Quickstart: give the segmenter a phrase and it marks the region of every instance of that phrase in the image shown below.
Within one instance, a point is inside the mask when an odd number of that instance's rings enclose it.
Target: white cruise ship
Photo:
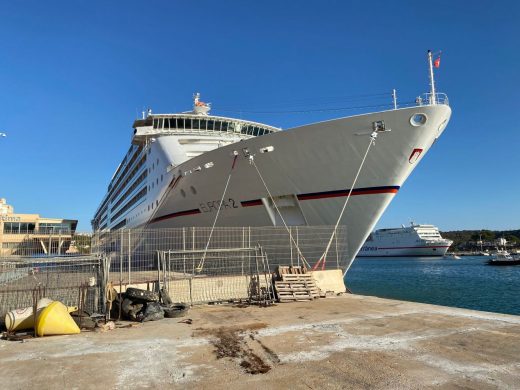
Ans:
[[[143,227],[154,229],[213,225],[219,212],[216,226],[283,226],[283,220],[288,225],[335,225],[341,213],[340,225],[346,225],[348,243],[345,264],[349,265],[380,217],[403,183],[447,126],[451,113],[446,95],[435,93],[431,55],[429,52],[430,92],[410,107],[339,118],[284,130],[268,125],[240,119],[209,115],[211,106],[201,101],[199,95],[195,95],[193,111],[174,114],[157,114],[149,112],[133,124],[132,144],[113,176],[105,195],[92,220],[93,230],[98,231]],[[350,202],[342,215],[341,211],[348,197]],[[361,166],[361,174],[354,180]]]
[[[444,256],[448,249],[452,244],[451,240],[442,238],[437,227],[432,225],[416,224],[412,222],[409,227],[382,229],[377,230],[370,235],[359,252],[358,257],[425,257]]]

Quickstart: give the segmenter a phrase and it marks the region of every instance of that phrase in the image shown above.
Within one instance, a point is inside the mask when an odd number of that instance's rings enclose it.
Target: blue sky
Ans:
[[[0,130],[9,134],[0,140],[0,197],[5,197],[17,212],[80,219],[78,230],[90,231],[90,220],[101,199],[112,174],[129,146],[132,122],[144,107],[152,107],[155,112],[173,112],[190,109],[192,92],[200,91],[204,100],[213,102],[214,113],[241,116],[220,110],[251,111],[276,111],[371,104],[375,100],[333,102],[327,98],[387,93],[396,87],[400,101],[410,101],[428,89],[425,53],[427,49],[443,49],[441,68],[437,73],[438,90],[448,93],[454,114],[447,130],[407,181],[377,226],[393,227],[409,221],[437,224],[441,229],[520,229],[520,136],[518,92],[520,84],[520,52],[518,48],[520,5],[515,1],[432,1],[220,1],[198,1],[98,2],[92,1],[2,2],[0,33],[0,106],[2,110]],[[292,114],[247,114],[247,118],[286,128],[314,121],[357,113],[355,111]]]

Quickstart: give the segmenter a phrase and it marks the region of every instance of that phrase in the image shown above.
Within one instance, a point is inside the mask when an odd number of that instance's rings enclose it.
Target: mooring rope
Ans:
[[[232,174],[234,168],[237,160],[238,154],[236,151],[235,153],[233,161],[227,180],[223,193],[220,199],[219,205],[210,233],[203,255],[200,262],[198,266],[195,270],[198,272],[201,272],[203,268],[206,256],[210,243],[215,226],[218,219],[227,190]]]
[[[315,270],[317,269],[319,264],[322,263],[322,270],[325,269],[325,264],[327,255],[333,240],[336,234],[338,227],[355,186],[360,173],[365,162],[371,146],[375,144],[375,141],[377,137],[377,132],[374,130],[371,134],[369,144],[359,167],[348,194],[336,223],[333,231],[326,247],[325,251],[320,259],[316,263],[312,269]],[[350,267],[350,264],[346,270],[344,276]]]
[[[255,163],[254,158],[251,154],[249,157],[250,164],[254,166],[267,192],[273,204],[283,223],[286,229],[289,234],[291,242],[294,244],[300,257],[308,268],[310,268],[310,265],[301,251],[298,245],[294,239],[291,231],[287,225],[282,215],[277,206],[271,193],[268,188],[266,183],[261,174],[256,164]]]

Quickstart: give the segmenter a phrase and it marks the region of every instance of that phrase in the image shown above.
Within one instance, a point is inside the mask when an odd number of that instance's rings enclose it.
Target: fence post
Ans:
[[[297,225],[296,228],[296,244],[298,248],[300,247],[299,244],[299,229]],[[300,257],[301,255],[300,253],[302,252],[298,252],[298,266],[300,266],[300,259],[301,261]]]
[[[288,235],[290,247],[290,252],[291,266],[293,266],[294,265],[293,260],[293,244],[291,239],[292,235],[292,227],[289,227],[289,237]]]
[[[120,238],[119,248],[120,254],[120,281],[120,292],[119,290],[120,295],[122,294],[122,290],[123,272],[123,229],[121,229]],[[121,312],[119,315],[119,320],[121,317]]]
[[[337,238],[338,234],[336,234],[334,235],[335,243],[336,258],[337,264],[337,269],[341,268],[339,266],[339,260],[338,245]]]
[[[131,284],[131,244],[131,231],[129,228],[128,233],[128,284]]]
[[[183,260],[183,272],[185,276],[186,274],[186,253],[185,255],[186,247],[186,234],[185,227],[183,227],[182,230],[182,238]]]

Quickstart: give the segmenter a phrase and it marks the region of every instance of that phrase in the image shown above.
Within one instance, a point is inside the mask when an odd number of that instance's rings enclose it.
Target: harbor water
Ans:
[[[492,266],[485,264],[490,257],[472,257],[468,256],[457,260],[442,258],[357,258],[348,273],[345,279],[346,284],[353,293],[402,300],[510,314],[520,315],[520,300],[518,295],[520,284],[520,266]]]

